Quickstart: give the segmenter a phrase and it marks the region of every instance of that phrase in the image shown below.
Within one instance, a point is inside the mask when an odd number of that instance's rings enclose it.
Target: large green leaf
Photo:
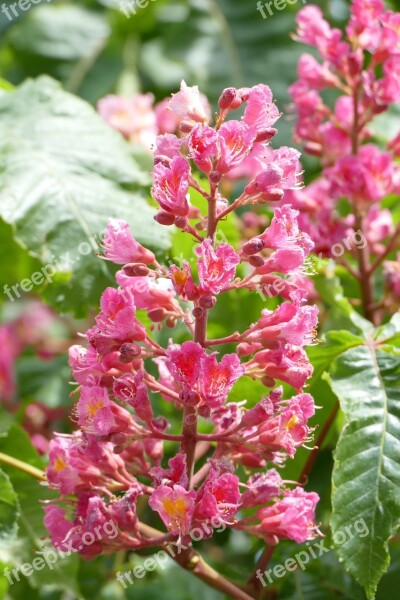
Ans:
[[[332,365],[330,379],[333,390],[338,397],[347,420],[335,453],[332,502],[333,506],[332,525],[333,534],[344,531],[358,520],[363,518],[368,530],[368,536],[345,535],[345,541],[339,536],[336,550],[346,568],[365,589],[369,598],[373,598],[379,581],[389,564],[388,539],[395,534],[400,522],[400,357],[384,351],[371,339],[369,343],[348,350],[339,356]]]
[[[17,530],[17,521],[19,513],[18,499],[8,476],[4,472],[0,470],[0,545],[4,544],[15,537]]]
[[[58,263],[57,274],[47,288],[45,297],[59,308],[83,314],[90,305],[97,305],[100,291],[112,281],[112,272],[106,263],[96,257],[95,252],[99,250],[99,239],[109,218],[118,217],[127,220],[138,240],[156,250],[168,248],[168,231],[153,221],[153,211],[137,191],[138,186],[148,182],[148,175],[142,172],[130,153],[129,147],[118,133],[112,131],[87,103],[63,91],[57,83],[45,76],[33,81],[28,81],[17,90],[0,97],[0,216],[14,226],[16,239],[45,265]]]
[[[70,61],[78,60],[96,54],[104,45],[108,38],[110,31],[107,21],[101,14],[89,11],[82,7],[69,5],[53,6],[42,5],[28,12],[26,19],[20,21],[15,27],[11,29],[9,38],[13,47],[18,51],[57,60]]]

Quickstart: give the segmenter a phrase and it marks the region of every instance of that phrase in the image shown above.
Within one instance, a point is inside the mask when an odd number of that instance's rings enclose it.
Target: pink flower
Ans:
[[[297,219],[299,212],[291,208],[290,205],[284,205],[275,209],[274,216],[269,227],[265,230],[263,234],[259,236],[263,241],[266,247],[275,249],[279,249],[285,246],[297,245],[304,251],[305,257],[310,253],[314,246],[308,235],[302,233],[299,228]]]
[[[301,347],[294,347],[286,345],[278,349],[267,349],[257,352],[252,359],[247,363],[246,368],[252,371],[256,365],[260,371],[260,375],[269,377],[272,380],[278,379],[287,383],[297,389],[301,389],[312,374],[313,368],[304,351]]]
[[[106,388],[98,386],[82,387],[79,401],[77,405],[78,423],[89,432],[95,433],[102,436],[107,436],[111,433],[124,432],[135,429],[133,419],[130,413],[110,400]]]
[[[185,81],[181,81],[180,92],[173,94],[169,104],[172,110],[180,116],[186,119],[191,119],[196,122],[205,123],[209,121],[211,111],[207,100],[204,95],[200,94],[198,86],[194,86],[190,87],[186,85]]]
[[[190,388],[191,388],[197,383],[200,373],[201,360],[204,354],[204,350],[199,343],[190,341],[185,342],[179,347],[167,350],[167,356],[171,364],[175,376],[178,382]]]
[[[215,170],[223,174],[227,173],[231,169],[238,167],[250,152],[256,137],[256,131],[243,122],[232,120],[222,125],[218,132],[219,156],[218,160],[215,166]]]
[[[216,358],[216,353],[203,356],[201,362],[201,376],[199,382],[199,391],[203,399],[209,407],[214,408],[224,402],[233,386],[240,377],[244,374],[245,369],[236,353],[225,354],[219,364]]]
[[[195,490],[187,491],[180,485],[176,484],[171,487],[164,485],[157,487],[149,499],[149,505],[154,511],[158,512],[164,524],[169,531],[175,535],[186,535],[190,530],[195,504],[196,494]]]
[[[261,197],[264,201],[268,200],[272,201],[281,199],[285,189],[296,188],[299,184],[300,168],[299,158],[300,154],[297,150],[287,147],[282,147],[272,152],[268,163],[261,164],[261,169],[254,179],[245,187],[245,193],[250,196]]]
[[[189,183],[189,176],[190,168],[188,163],[183,157],[175,156],[171,161],[170,165],[166,166],[161,163],[156,164],[153,171],[153,177],[152,196],[166,212],[171,213],[177,216],[186,216],[189,211],[189,207],[186,195],[188,191]]]
[[[78,345],[74,345],[69,348],[69,364],[72,370],[74,377],[79,384],[86,384],[89,382],[96,384],[100,382],[100,379],[105,370],[101,362],[99,362],[97,353],[95,348],[90,345],[86,348]]]
[[[154,154],[155,159],[160,158],[168,158],[172,159],[176,156],[180,157],[180,149],[182,144],[182,140],[176,136],[168,133],[163,135],[159,135],[156,140],[156,144]]]
[[[258,322],[245,332],[242,337],[243,340],[249,342],[260,342],[265,348],[272,347],[276,347],[276,342],[280,340],[296,346],[300,346],[308,344],[312,342],[314,338],[317,321],[318,308],[315,306],[302,306],[291,303],[285,302],[272,312],[266,309],[262,310],[262,315]]]
[[[155,105],[154,110],[157,126],[160,134],[173,133],[177,130],[182,119],[178,114],[171,109],[170,104],[170,98],[166,98]]]
[[[135,316],[136,309],[131,296],[119,290],[112,288],[107,288],[103,293],[101,299],[101,312],[96,317],[96,326],[86,332],[90,342],[96,349],[99,354],[106,354],[114,350],[119,349],[123,342],[142,341],[146,338],[146,330]]]
[[[270,129],[274,123],[278,120],[280,113],[273,100],[272,92],[268,86],[263,84],[259,84],[249,89],[247,103],[243,118],[244,123],[245,123],[258,134],[261,134]]]
[[[168,461],[169,469],[164,469],[160,467],[155,467],[150,470],[150,474],[154,481],[154,486],[167,485],[172,487],[177,484],[185,488],[187,487],[188,481],[186,461],[186,455],[183,453],[178,453]]]
[[[132,297],[135,305],[138,310],[144,309],[148,312],[151,319],[155,322],[161,321],[168,316],[179,316],[181,312],[179,305],[175,299],[175,292],[170,280],[165,278],[159,278],[156,280],[152,277],[145,276],[141,277],[129,277],[125,275],[124,271],[119,271],[116,275],[117,283],[123,287],[126,294]]]
[[[299,78],[307,82],[309,86],[315,89],[323,89],[327,87],[335,87],[339,82],[338,78],[330,71],[328,62],[320,65],[312,55],[305,53],[300,58],[298,63],[297,72]]]
[[[184,261],[182,270],[175,265],[171,265],[169,270],[172,282],[175,290],[180,295],[183,300],[195,300],[199,295],[199,291],[193,280],[190,267],[188,262]]]
[[[216,478],[213,472],[205,484],[200,501],[196,505],[195,514],[195,518],[201,521],[210,520],[216,517],[222,522],[229,522],[240,508],[240,501],[241,495],[239,489],[239,478],[231,473],[226,473]]]
[[[248,479],[246,487],[248,487],[243,494],[241,500],[242,501],[241,508],[247,508],[265,504],[280,495],[283,484],[282,478],[275,469],[270,469],[265,473],[257,473]]]
[[[286,490],[282,500],[271,506],[262,508],[258,511],[257,516],[261,521],[260,530],[266,536],[276,536],[281,539],[292,539],[298,543],[302,543],[315,537],[319,533],[315,521],[315,509],[316,505],[319,500],[319,496],[314,492],[305,492],[300,486],[292,490]]]
[[[131,233],[129,225],[125,221],[118,219],[110,219],[106,231],[103,241],[105,252],[105,257],[117,264],[125,264],[133,262],[138,262],[148,264],[153,264],[155,257],[152,252],[145,248],[134,239]]]
[[[214,128],[212,128],[205,124],[200,124],[193,128],[186,140],[186,143],[189,151],[189,155],[200,169],[207,173],[211,172],[212,166],[211,159],[217,155],[217,142],[218,138],[217,133]]]
[[[66,511],[58,506],[52,504],[44,507],[45,514],[44,523],[49,532],[52,543],[60,550],[67,550],[68,546],[64,543],[70,531],[73,527],[73,523],[66,519]]]
[[[143,421],[147,423],[150,422],[153,417],[153,413],[146,385],[143,382],[143,372],[139,372],[134,376],[128,373],[114,380],[113,390],[116,398],[118,398],[128,403],[134,409],[137,416]]]
[[[334,167],[333,167],[326,172],[331,185],[331,193],[337,198],[346,196],[353,200],[361,203],[379,201],[392,191],[393,183],[393,167],[392,158],[390,154],[386,152],[381,152],[377,147],[372,144],[368,144],[361,147],[358,156],[346,156],[338,160]]]
[[[106,96],[98,102],[97,108],[99,113],[110,126],[119,131],[129,140],[143,144],[150,152],[155,142],[157,131],[156,120],[152,105],[153,105],[154,98],[152,94],[138,94],[130,99],[113,95]]]
[[[196,254],[200,257],[198,263],[198,274],[202,291],[214,294],[218,294],[226,288],[234,277],[236,272],[236,266],[240,263],[240,258],[229,244],[225,243],[220,244],[215,250],[212,241],[207,237],[196,249]]]

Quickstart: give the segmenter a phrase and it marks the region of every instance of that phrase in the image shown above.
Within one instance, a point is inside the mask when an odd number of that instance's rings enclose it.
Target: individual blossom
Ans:
[[[315,523],[315,507],[320,497],[314,492],[305,492],[301,487],[297,487],[292,490],[286,490],[283,499],[271,506],[261,508],[256,515],[261,521],[260,525],[257,529],[258,534],[265,539],[277,538],[282,539],[292,539],[298,543],[302,543],[315,537],[320,534]]]
[[[178,535],[183,535],[189,532],[194,509],[196,494],[195,490],[187,491],[181,485],[175,484],[172,488],[165,485],[161,485],[155,489],[149,500],[149,504],[152,509],[157,512],[168,530],[172,533]]]
[[[240,261],[240,258],[230,245],[226,243],[221,243],[215,250],[210,239],[205,239],[196,249],[196,254],[200,257],[198,263],[198,273],[202,292],[213,294],[217,294],[224,290],[235,276],[236,268]]]
[[[125,98],[120,96],[110,95],[103,98],[98,102],[97,108],[99,113],[108,124],[115,129],[121,132],[128,140],[142,144],[150,151],[154,144],[158,132],[155,115],[153,109],[153,104],[154,98],[152,94],[138,94],[130,98]]]
[[[184,80],[182,81],[180,91],[173,95],[169,103],[170,108],[178,115],[184,118],[190,119],[196,122],[205,123],[209,120],[211,111],[207,99],[199,91],[198,86],[187,86]]]
[[[155,165],[153,172],[153,177],[152,196],[160,205],[163,210],[176,216],[186,216],[189,211],[189,207],[186,195],[187,195],[189,183],[189,176],[190,168],[188,163],[183,157],[175,156],[167,167],[160,162]]]
[[[105,250],[105,257],[115,263],[122,265],[129,263],[137,263],[152,264],[155,258],[153,253],[146,249],[133,238],[129,226],[125,221],[118,219],[110,219],[103,239],[103,243]]]

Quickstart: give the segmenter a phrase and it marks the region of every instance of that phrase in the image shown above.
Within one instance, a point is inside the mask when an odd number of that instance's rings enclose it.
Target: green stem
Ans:
[[[20,470],[32,476],[41,481],[46,481],[46,477],[44,472],[39,469],[20,460],[3,453],[0,453],[0,462],[2,462]]]

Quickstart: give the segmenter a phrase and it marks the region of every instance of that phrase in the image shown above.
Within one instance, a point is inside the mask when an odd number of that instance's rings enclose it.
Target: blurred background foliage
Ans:
[[[43,0],[25,13],[18,8],[19,16],[10,21],[3,10],[0,14],[0,97],[29,78],[47,75],[59,81],[64,89],[94,106],[100,98],[109,93],[126,95],[150,91],[160,100],[177,90],[183,78],[190,85],[198,85],[214,105],[222,88],[230,86],[239,87],[264,82],[271,87],[283,116],[278,124],[279,133],[273,144],[291,144],[292,123],[288,117],[288,86],[295,81],[297,60],[304,49],[290,38],[296,13],[303,4],[301,0],[263,20],[255,0],[149,0],[148,5],[127,17],[121,9],[130,0],[77,0],[71,1]],[[10,588],[2,575],[2,566],[10,561],[10,554],[31,561],[35,540],[30,538],[22,549],[20,541],[6,550],[0,548],[0,598],[40,600],[67,600],[78,598],[145,600],[161,597],[165,600],[218,600],[223,597],[171,563],[164,571],[157,570],[124,591],[114,578],[115,571],[141,564],[145,556],[124,554],[89,562],[79,561],[74,557],[45,579],[28,578]],[[66,383],[70,377],[64,351],[76,331],[86,326],[67,317],[55,317],[49,336],[59,344],[47,356],[39,355],[28,346],[14,366],[17,388],[13,435],[0,440],[0,451],[30,459],[31,464],[41,467],[46,463],[31,446],[28,438],[20,427],[24,422],[23,406],[39,401],[50,409],[71,406]],[[342,569],[331,551],[312,563],[305,572],[288,573],[269,593],[280,600],[365,600],[364,592]],[[105,284],[112,285],[113,269],[102,263],[100,272],[93,276],[97,258],[92,256],[69,281],[69,291],[65,292],[66,276],[60,274],[53,285],[41,290],[45,299],[59,310],[86,317],[90,307],[95,307]],[[12,217],[0,222],[0,287],[29,277],[47,258],[37,240]],[[128,217],[132,210],[124,194],[125,188],[135,193],[146,184],[146,157],[135,155],[135,162],[117,138],[99,132],[98,145],[103,145],[101,157],[92,158],[98,165],[107,153],[114,158],[114,165],[101,173],[112,180],[120,202],[114,209],[120,217],[121,204]],[[219,534],[204,546],[207,557],[215,567],[228,576],[242,580],[248,576],[261,549],[261,542],[232,531]],[[237,298],[226,294],[226,300],[213,311],[209,334],[218,338],[227,326],[244,327],[265,305],[257,295]],[[319,506],[319,518],[325,523],[330,510],[330,475],[332,468],[331,450],[336,439],[331,439],[319,457],[308,487],[318,491],[323,499]],[[21,89],[18,106],[0,109],[9,121],[15,119],[21,138],[32,133],[28,121],[23,121],[24,112],[37,123],[41,117],[35,109],[39,93],[34,85]],[[26,490],[22,506],[28,525],[41,522],[42,513],[36,484],[23,474],[16,477],[12,470],[5,468],[17,491]],[[376,600],[388,600],[397,594],[400,569],[400,542],[393,542],[393,563],[380,585]],[[348,15],[348,2],[344,0],[321,0],[317,3],[337,26],[342,27]],[[172,240],[157,238],[155,248],[163,254],[172,243],[168,256],[190,255],[192,248],[182,248],[181,239],[177,233]],[[80,147],[79,131],[67,120],[59,122],[59,132],[67,154],[74,143]],[[105,182],[98,179],[88,207],[102,205],[98,212],[111,217],[112,204],[101,190]],[[328,413],[333,401],[333,394],[325,381],[318,380],[313,391]],[[278,564],[302,548],[290,542],[280,544],[271,565]],[[23,306],[11,305],[0,292],[1,321],[14,319]],[[66,239],[81,240],[76,230],[68,229],[66,235],[59,235],[51,249],[55,253],[65,250]],[[80,115],[82,128],[93,116],[82,106],[68,101],[68,111]],[[255,399],[256,387],[250,383],[249,389],[235,388],[231,399]],[[297,477],[308,454],[302,452],[298,461],[287,476]],[[225,235],[234,243],[237,233],[235,225],[227,220]],[[51,98],[51,113],[57,117],[57,90]],[[46,202],[41,209],[58,212],[58,205]],[[311,174],[316,165],[309,158],[305,164]],[[0,140],[0,173],[5,169]],[[67,431],[71,424],[64,420],[58,427]],[[137,209],[128,219],[134,225],[137,221]],[[8,418],[3,410],[0,415],[4,429]],[[144,238],[162,235],[149,229]],[[400,0],[392,0],[391,8],[400,9]],[[80,289],[74,285],[77,279],[85,281]],[[103,220],[92,225],[100,232]],[[14,2],[6,0],[2,6],[10,7]],[[39,535],[46,533],[38,524]],[[69,138],[64,137],[71,126]]]

